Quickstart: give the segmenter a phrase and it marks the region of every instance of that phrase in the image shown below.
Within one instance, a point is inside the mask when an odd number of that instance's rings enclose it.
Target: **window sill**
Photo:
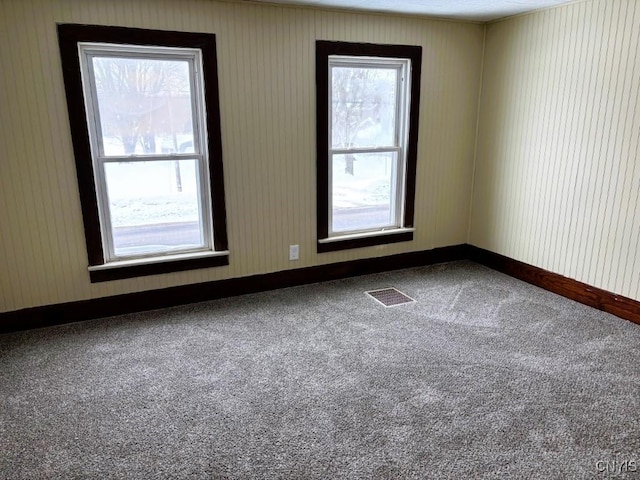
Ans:
[[[351,234],[347,234],[318,240],[317,247],[317,252],[321,253],[372,246],[409,241],[413,240],[414,228],[397,228],[397,229]]]
[[[101,265],[89,266],[90,279],[93,283],[167,273],[219,266],[229,265],[229,251],[218,251],[216,252],[203,252],[184,254],[178,254],[156,257],[111,262]]]

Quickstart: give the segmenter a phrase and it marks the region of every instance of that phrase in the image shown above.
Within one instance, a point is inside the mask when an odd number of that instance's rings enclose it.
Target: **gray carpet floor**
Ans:
[[[613,478],[638,478],[640,470],[640,326],[589,308],[470,262],[457,262],[267,292],[180,307],[0,336],[0,479],[204,478],[257,479],[352,479]],[[392,308],[384,308],[362,292],[390,286],[400,289],[418,302]]]

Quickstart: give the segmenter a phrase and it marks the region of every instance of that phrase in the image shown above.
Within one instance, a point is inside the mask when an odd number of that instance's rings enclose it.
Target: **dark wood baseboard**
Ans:
[[[361,275],[468,259],[549,291],[628,320],[640,325],[640,302],[621,296],[475,246],[464,244],[423,251],[323,265],[230,279],[194,284],[66,303],[42,306],[15,311],[0,313],[0,333],[26,330],[123,314],[132,313],[264,291]]]
[[[282,288],[361,275],[467,259],[467,245],[457,245],[423,251],[316,266],[245,277],[200,283],[73,302],[42,306],[4,313],[0,313],[0,333],[19,331],[117,315],[144,311]]]
[[[466,245],[468,259],[518,279],[586,305],[631,321],[640,324],[640,302],[589,285],[578,281],[510,258],[475,246]]]

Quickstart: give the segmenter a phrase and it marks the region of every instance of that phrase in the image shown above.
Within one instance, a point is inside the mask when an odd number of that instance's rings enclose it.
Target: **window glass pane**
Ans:
[[[332,231],[337,232],[365,230],[395,225],[395,201],[392,185],[396,179],[397,153],[393,152],[378,153],[334,155],[332,161]]]
[[[339,66],[332,66],[331,71],[332,144],[333,148],[373,147],[378,146],[395,146],[397,80],[398,70],[387,68],[355,68]]]
[[[116,256],[138,255],[204,247],[203,234],[203,227],[200,222],[197,179],[197,160],[171,160],[169,161],[129,162],[105,163],[105,172],[111,217],[114,249]]]
[[[92,59],[97,95],[100,124],[103,137],[104,156],[116,156],[134,154],[157,154],[175,152],[194,152],[191,93],[189,62],[182,60],[164,60],[99,56]]]

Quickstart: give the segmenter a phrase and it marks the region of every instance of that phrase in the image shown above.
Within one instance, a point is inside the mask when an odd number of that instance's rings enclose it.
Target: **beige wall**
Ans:
[[[640,301],[640,203],[640,141],[640,3],[636,0],[593,0],[500,21],[487,26],[486,47],[471,228],[470,243]]]
[[[478,94],[484,29],[482,25],[394,16],[385,16],[203,0],[0,0],[0,311],[179,285],[465,243],[467,238]],[[90,283],[55,26],[56,22],[89,23],[216,33],[220,78],[221,109],[231,266],[95,284]],[[423,45],[422,92],[417,177],[416,234],[413,242],[316,255],[315,250],[315,71],[314,41],[319,39]],[[288,262],[288,244],[300,244],[301,260]]]

